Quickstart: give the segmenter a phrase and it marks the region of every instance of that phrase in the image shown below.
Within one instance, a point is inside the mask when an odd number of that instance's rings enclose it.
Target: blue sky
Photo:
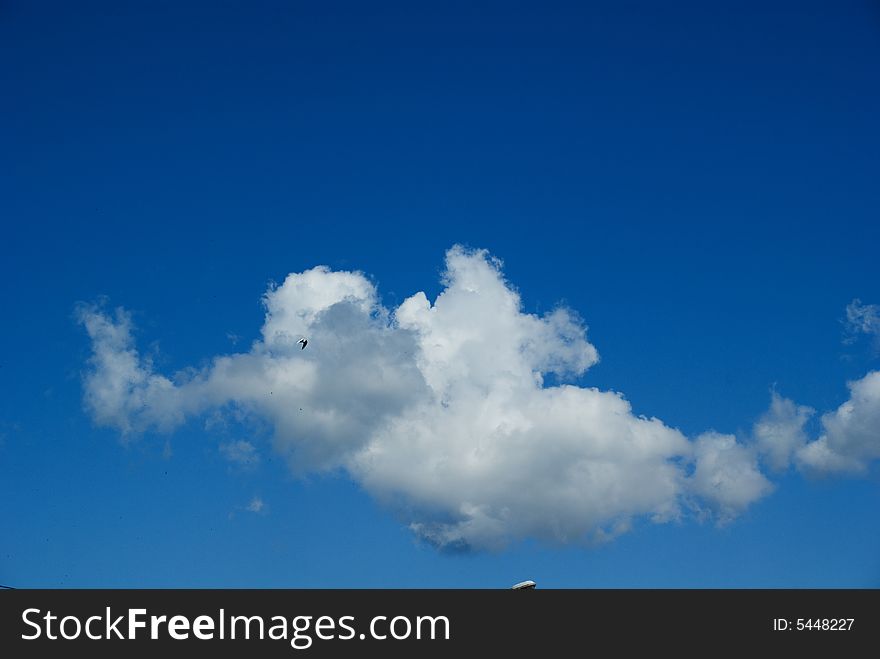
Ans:
[[[805,468],[794,453],[783,469],[768,469],[754,427],[771,405],[771,392],[815,411],[799,430],[812,443],[828,430],[820,420],[850,399],[848,385],[880,369],[874,325],[847,325],[847,308],[877,317],[880,141],[880,12],[872,2],[600,3],[94,3],[6,2],[0,10],[0,82],[4,91],[0,127],[0,215],[3,223],[0,433],[0,583],[23,587],[503,587],[532,578],[542,587],[880,587],[880,496],[876,458],[880,431],[869,425],[859,436],[863,470],[841,473]],[[101,418],[86,396],[106,375],[89,361],[96,343],[80,322],[83,311],[113,321],[116,306],[126,309],[140,374],[210,373],[216,357],[266,348],[264,293],[321,264],[334,271],[361,271],[391,312],[421,290],[431,302],[461,279],[442,282],[447,250],[458,244],[499,257],[507,289],[519,292],[522,313],[541,318],[561,305],[579,315],[600,361],[567,376],[545,375],[545,388],[561,383],[623,394],[637,417],[656,417],[693,447],[708,430],[731,437],[770,485],[730,514],[683,485],[680,516],[658,523],[634,513],[627,531],[599,546],[554,538],[541,522],[554,512],[521,504],[537,520],[499,547],[483,547],[471,535],[444,547],[407,526],[453,519],[455,514],[417,487],[397,490],[351,466],[299,470],[285,451],[301,439],[278,431],[278,416],[249,405],[238,391],[221,405],[202,398],[172,429],[155,427],[161,409],[183,410],[184,384],[158,407],[136,408],[135,431],[123,436],[132,407]],[[257,465],[229,457],[245,441],[260,456]],[[321,336],[311,335],[305,358],[323,365]],[[495,269],[476,252],[465,250],[468,267]],[[465,354],[449,368],[471,368]],[[694,483],[695,462],[680,472]]]

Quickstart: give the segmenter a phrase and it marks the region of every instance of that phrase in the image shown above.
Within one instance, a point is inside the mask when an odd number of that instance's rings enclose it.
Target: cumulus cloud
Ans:
[[[526,537],[565,543],[601,542],[627,531],[638,518],[661,523],[678,517],[692,504],[726,522],[771,489],[756,465],[760,450],[738,443],[733,436],[708,433],[692,441],[660,420],[636,414],[622,394],[571,384],[600,359],[579,316],[564,307],[540,316],[524,312],[519,294],[503,276],[500,263],[486,252],[455,247],[447,251],[442,293],[432,302],[420,291],[392,310],[382,306],[375,285],[363,273],[334,271],[322,266],[291,275],[264,295],[266,313],[261,336],[247,352],[214,357],[208,366],[164,376],[135,347],[130,316],[123,309],[110,313],[100,307],[82,307],[78,316],[92,340],[93,352],[84,381],[84,403],[97,423],[118,429],[127,439],[147,430],[170,432],[189,417],[228,409],[266,421],[273,431],[273,449],[285,456],[294,472],[344,470],[376,498],[395,510],[417,535],[443,548],[497,548]],[[221,449],[231,459],[248,459],[244,441]],[[795,446],[777,450],[783,462]],[[544,382],[548,373],[558,376],[553,387]],[[305,351],[296,343],[302,336],[310,340]]]
[[[803,446],[797,453],[797,460],[802,469],[816,473],[843,473],[862,474],[867,471],[871,462],[880,458],[880,371],[872,371],[859,380],[849,383],[850,397],[834,411],[822,415],[821,422],[823,431],[819,438]]]
[[[785,469],[792,462],[802,471],[811,475],[849,474],[856,475],[865,474],[873,461],[880,459],[880,371],[871,371],[860,379],[849,383],[850,397],[836,409],[820,416],[820,428],[815,439],[809,439],[804,427],[815,413],[811,408],[800,406],[774,392],[770,408],[754,427],[755,444],[764,461],[773,469]],[[846,329],[849,343],[859,334],[872,335],[880,346],[880,306],[863,304],[859,299],[854,299],[846,308]]]
[[[805,425],[814,414],[814,410],[808,407],[799,405],[773,391],[770,407],[756,423],[753,432],[757,449],[771,469],[778,471],[788,468],[793,457],[803,448],[807,441]]]
[[[711,432],[700,435],[696,440],[694,448],[695,468],[690,483],[690,491],[698,496],[700,501],[716,512],[720,522],[727,522],[737,516],[751,503],[769,493],[772,488],[770,483],[759,470],[757,453],[752,449],[738,443],[735,436]]]

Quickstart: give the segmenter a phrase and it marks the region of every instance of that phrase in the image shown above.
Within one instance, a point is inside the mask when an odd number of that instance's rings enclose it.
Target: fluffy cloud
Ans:
[[[770,408],[754,427],[753,434],[755,445],[763,460],[773,469],[785,469],[793,462],[801,471],[814,475],[847,474],[865,474],[874,460],[880,459],[880,371],[871,371],[860,379],[849,383],[850,397],[835,410],[821,416],[818,437],[810,441],[804,428],[815,412],[811,408],[800,406],[774,392]],[[880,342],[880,306],[866,305],[856,298],[846,308],[846,329],[851,341],[858,334],[872,335]]]
[[[519,295],[503,277],[499,262],[484,252],[454,247],[447,253],[443,292],[432,302],[420,291],[392,310],[382,307],[375,286],[362,274],[319,267],[291,275],[264,295],[266,313],[261,338],[246,352],[215,357],[206,368],[163,376],[135,349],[130,316],[120,309],[111,315],[99,307],[81,307],[78,315],[92,340],[93,352],[84,381],[84,400],[96,423],[118,429],[127,439],[147,430],[169,432],[192,416],[229,409],[267,421],[273,430],[273,445],[297,472],[343,469],[381,502],[393,508],[419,536],[441,547],[495,548],[528,537],[566,543],[603,541],[627,530],[636,518],[662,522],[679,517],[687,503],[727,521],[770,490],[757,465],[758,448],[739,444],[733,436],[708,433],[692,441],[660,420],[636,415],[622,394],[566,384],[546,386],[545,376],[551,373],[570,383],[599,360],[581,319],[563,307],[542,316],[524,313]],[[231,460],[249,459],[248,441],[222,449]],[[786,434],[773,459],[783,463],[797,446]],[[310,340],[305,351],[296,342],[303,336]],[[840,442],[827,439],[831,450],[840,450]]]
[[[757,452],[737,442],[735,436],[709,432],[701,435],[696,439],[694,448],[695,468],[690,483],[690,490],[703,502],[716,512],[720,521],[726,522],[738,515],[752,502],[765,495],[772,489],[770,483],[759,470]]]
[[[880,371],[872,371],[860,380],[849,383],[850,398],[837,409],[822,416],[821,421],[823,432],[818,439],[805,445],[797,452],[797,460],[802,469],[818,473],[866,473],[870,463],[880,457]]]
[[[86,376],[84,402],[98,424],[117,428],[127,438],[151,426],[168,431],[183,421],[184,415],[174,399],[176,391],[172,382],[164,377],[154,374],[150,360],[139,355],[133,345],[131,317],[124,309],[117,309],[114,318],[104,314],[94,307],[82,306],[77,309],[77,318],[85,327],[92,341],[93,354],[89,360],[91,368]]]
[[[807,441],[805,425],[814,414],[814,410],[805,406],[798,406],[792,401],[781,396],[773,390],[770,407],[755,425],[753,432],[758,450],[771,468],[778,471],[788,468],[793,457],[803,448]]]

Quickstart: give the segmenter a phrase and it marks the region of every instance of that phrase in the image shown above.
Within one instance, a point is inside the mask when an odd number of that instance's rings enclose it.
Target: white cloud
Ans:
[[[228,460],[243,467],[252,467],[256,465],[260,462],[260,457],[256,448],[252,443],[245,440],[238,440],[224,443],[220,445],[220,453]]]
[[[769,466],[775,469],[785,469],[792,461],[800,470],[813,475],[842,474],[865,474],[874,460],[880,459],[880,371],[871,371],[860,379],[849,383],[850,397],[835,410],[820,416],[821,428],[816,439],[809,440],[805,431],[805,425],[815,412],[810,408],[796,405],[774,393],[770,408],[755,426],[753,434],[756,446]],[[872,335],[880,348],[880,305],[863,305],[859,299],[854,299],[846,308],[846,342],[852,342],[860,334]]]
[[[815,410],[805,406],[799,406],[789,399],[784,398],[774,391],[770,407],[754,426],[753,434],[757,448],[766,463],[774,470],[782,470],[788,467],[792,458],[808,441],[804,426],[813,415]]]
[[[759,470],[756,451],[737,442],[735,436],[709,432],[701,435],[696,439],[694,451],[695,457],[695,470],[689,482],[691,491],[707,504],[716,514],[720,521],[726,522],[738,515],[751,503],[769,493],[772,488],[770,483]]]
[[[866,334],[874,336],[876,339],[880,339],[880,305],[863,305],[857,297],[846,308],[846,320],[845,325],[848,336],[845,342],[852,342],[857,334]]]
[[[260,497],[254,496],[245,508],[246,511],[259,514],[264,511],[265,507],[264,501]]]
[[[386,501],[403,502],[414,530],[440,545],[500,546],[511,538],[538,537],[563,542],[601,539],[628,525],[630,518],[645,515],[661,522],[678,516],[683,474],[674,459],[689,454],[689,443],[680,433],[657,420],[634,417],[628,403],[617,394],[568,386],[541,389],[533,384],[516,387],[504,382],[482,395],[475,386],[462,389],[446,399],[446,405],[428,401],[380,429],[365,448],[354,456],[350,469],[367,489]]]
[[[267,422],[273,429],[273,445],[297,472],[341,469],[398,513],[420,537],[444,547],[499,547],[525,537],[561,542],[595,542],[619,535],[642,517],[659,523],[681,516],[683,502],[693,502],[725,521],[768,492],[769,484],[757,469],[755,450],[739,445],[733,437],[707,433],[693,442],[660,420],[636,415],[622,394],[566,384],[546,387],[544,377],[551,372],[564,379],[582,376],[599,358],[579,317],[563,307],[542,316],[524,313],[519,295],[501,274],[500,263],[484,252],[455,247],[447,252],[443,292],[432,302],[420,291],[391,311],[381,306],[375,286],[362,274],[319,267],[292,275],[266,293],[262,338],[247,352],[215,357],[208,367],[163,377],[134,348],[130,316],[120,309],[112,316],[93,306],[80,309],[80,318],[92,340],[94,353],[84,381],[86,405],[97,423],[119,429],[126,438],[151,428],[168,433],[190,416],[231,409]],[[220,449],[231,455],[246,455],[239,447]],[[295,342],[303,335],[310,340],[305,351]]]
[[[880,458],[880,371],[872,371],[859,380],[849,383],[850,398],[837,409],[822,416],[821,420],[823,432],[818,439],[805,445],[797,454],[797,461],[802,469],[816,473],[865,473],[873,460]]]
[[[98,424],[117,428],[125,438],[153,426],[163,430],[171,430],[183,421],[185,415],[175,401],[176,390],[173,383],[165,377],[153,373],[151,361],[139,355],[133,346],[131,316],[123,309],[117,308],[113,317],[103,314],[95,306],[82,306],[77,309],[77,317],[85,327],[92,341],[93,353],[89,361],[91,368],[86,376],[84,402]]]

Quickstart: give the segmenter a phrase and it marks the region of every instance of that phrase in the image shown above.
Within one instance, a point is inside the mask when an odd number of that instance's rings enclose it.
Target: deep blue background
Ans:
[[[880,586],[880,492],[875,470],[869,479],[811,482],[794,473],[776,477],[777,490],[727,528],[706,524],[646,525],[600,549],[518,546],[501,555],[443,555],[416,543],[407,530],[342,476],[296,481],[268,454],[256,472],[235,471],[217,454],[218,439],[196,422],[169,438],[148,436],[126,449],[112,432],[93,428],[81,405],[80,377],[90,346],[71,316],[75,303],[104,297],[135,312],[140,347],[167,373],[249,345],[263,320],[260,297],[271,280],[320,264],[368,272],[391,307],[418,290],[437,295],[444,250],[456,242],[490,249],[532,313],[564,303],[581,313],[602,359],[581,382],[623,392],[636,410],[693,434],[709,429],[745,433],[768,404],[770,387],[823,413],[846,400],[846,382],[878,366],[869,339],[844,346],[842,318],[851,299],[879,303],[878,250],[880,243],[880,7],[874,2],[445,2],[210,2],[0,2],[0,389],[0,583],[28,586],[504,587],[529,577],[542,586]],[[266,515],[241,511],[253,495],[267,502]]]

